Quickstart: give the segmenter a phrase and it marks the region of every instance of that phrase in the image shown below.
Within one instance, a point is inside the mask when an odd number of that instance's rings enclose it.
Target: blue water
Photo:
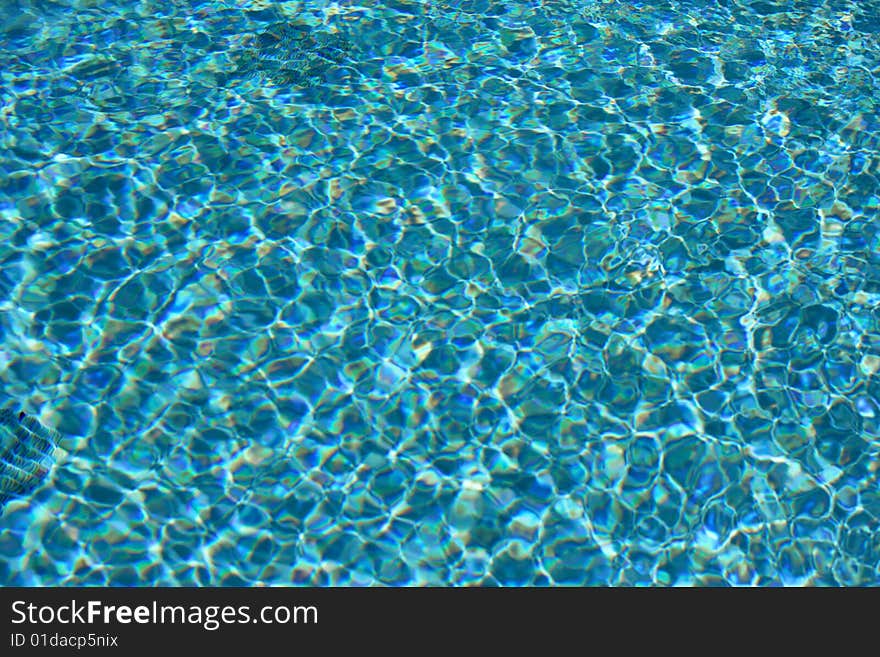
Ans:
[[[796,2],[364,1],[316,2],[15,0],[0,7],[0,375],[4,400],[61,436],[50,460],[7,501],[0,516],[0,583],[8,585],[334,584],[339,585],[880,585],[880,79],[880,3],[808,0]]]

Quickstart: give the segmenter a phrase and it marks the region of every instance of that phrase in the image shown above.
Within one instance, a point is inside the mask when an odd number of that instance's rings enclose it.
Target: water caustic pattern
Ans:
[[[880,237],[879,4],[875,1],[733,2],[261,2],[21,0],[3,5],[0,57],[0,298],[2,389],[58,429],[67,456],[25,500],[8,506],[0,522],[0,579],[7,584],[705,584],[880,584]]]

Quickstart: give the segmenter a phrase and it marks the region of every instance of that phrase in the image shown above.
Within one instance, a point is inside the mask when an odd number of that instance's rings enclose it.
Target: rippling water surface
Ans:
[[[47,474],[37,487],[7,501],[0,520],[0,581],[4,584],[500,584],[505,585],[880,584],[880,3],[809,0],[792,2],[382,1],[13,0],[0,8],[0,379],[4,399],[61,434]]]

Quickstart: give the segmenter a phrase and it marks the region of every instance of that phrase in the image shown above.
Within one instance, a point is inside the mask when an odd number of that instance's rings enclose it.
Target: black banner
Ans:
[[[856,604],[816,600],[816,591],[726,591],[667,589],[491,589],[409,588],[405,589],[303,588],[130,588],[0,588],[4,632],[0,641],[0,654],[63,654],[67,651],[128,654],[134,651],[169,651],[171,655],[195,649],[244,651],[271,647],[289,654],[308,648],[331,653],[342,647],[400,652],[405,649],[522,646],[524,641],[550,646],[582,645],[584,653],[596,652],[588,647],[597,636],[623,647],[643,642],[671,646],[709,633],[718,638],[738,636],[740,632],[771,632],[810,609],[821,607],[826,620],[847,608],[847,620],[854,624]]]

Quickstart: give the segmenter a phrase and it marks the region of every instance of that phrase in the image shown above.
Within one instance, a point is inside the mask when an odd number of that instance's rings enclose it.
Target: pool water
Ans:
[[[880,1],[471,1],[15,0],[0,8],[0,373],[4,399],[60,435],[43,481],[6,503],[0,518],[0,583],[7,585],[717,585],[878,585],[880,569]]]

